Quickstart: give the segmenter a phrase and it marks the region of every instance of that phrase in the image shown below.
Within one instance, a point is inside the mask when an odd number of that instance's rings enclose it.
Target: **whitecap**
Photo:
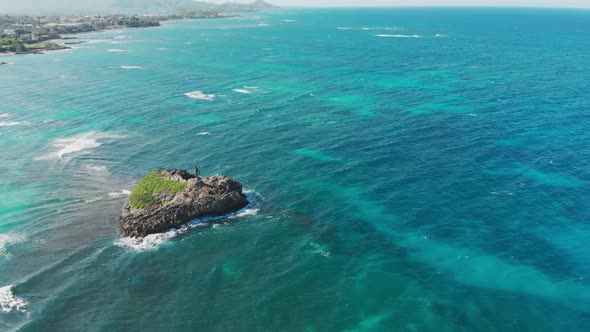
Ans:
[[[246,94],[251,94],[251,91],[244,89],[233,89],[232,91],[239,93]]]
[[[123,190],[120,192],[114,192],[108,193],[108,196],[112,198],[119,198],[125,196],[129,196],[131,193],[131,191],[127,190]]]
[[[102,145],[99,140],[110,138],[122,138],[123,136],[106,133],[95,131],[85,133],[67,138],[55,139],[53,142],[53,146],[58,149],[57,151],[37,158],[35,160],[58,159],[62,159],[66,155],[89,149],[93,149]]]
[[[435,37],[438,38],[444,38],[448,37],[448,35],[440,34],[436,34]]]
[[[297,20],[287,19],[281,21],[284,22],[289,23],[296,22],[297,22]]]
[[[127,36],[117,36],[113,37],[113,39],[125,39],[129,37]]]
[[[107,52],[128,52],[127,50],[117,49],[111,49],[107,50]]]
[[[184,225],[178,229],[172,229],[165,233],[151,234],[143,238],[130,238],[128,237],[117,239],[114,244],[119,247],[131,249],[137,251],[146,251],[158,249],[159,246],[171,239],[176,237],[181,234],[185,233],[192,229],[213,226],[220,224],[224,220],[235,219],[243,217],[255,215],[259,212],[262,200],[261,196],[251,190],[244,190],[243,192],[249,203],[246,207],[236,212],[222,216],[212,217],[207,217],[196,219]]]
[[[0,122],[0,127],[13,126],[27,126],[32,124],[29,122]]]
[[[143,69],[143,67],[139,66],[130,66],[122,65],[121,68],[124,69]]]
[[[0,114],[0,118],[6,118],[11,117],[14,115],[10,113],[2,113],[4,114]]]
[[[374,35],[374,37],[389,38],[421,38],[424,36],[418,35],[411,35],[393,34],[376,34],[378,35]]]
[[[24,242],[27,240],[27,237],[23,235],[14,233],[9,233],[7,234],[0,234],[0,258],[10,258],[11,254],[8,252],[7,248],[12,245]]]
[[[30,305],[27,301],[21,298],[17,297],[13,294],[12,289],[15,285],[8,285],[10,286],[0,287],[0,312],[9,313],[14,311],[18,311],[26,314],[26,308]]]
[[[214,99],[215,98],[215,94],[206,94],[200,91],[192,91],[194,92],[185,93],[184,95],[192,99],[206,100],[210,101]]]
[[[206,135],[210,135],[210,132],[200,132],[195,135],[197,135],[201,136]]]

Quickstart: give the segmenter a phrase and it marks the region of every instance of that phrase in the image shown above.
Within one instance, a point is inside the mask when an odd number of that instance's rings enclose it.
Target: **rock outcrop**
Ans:
[[[228,177],[219,175],[206,178],[197,177],[184,170],[172,169],[158,169],[148,173],[131,194],[121,217],[122,236],[129,237],[144,237],[150,234],[165,232],[173,228],[177,228],[195,219],[210,216],[220,216],[235,212],[247,206],[248,202],[242,191],[242,184]]]

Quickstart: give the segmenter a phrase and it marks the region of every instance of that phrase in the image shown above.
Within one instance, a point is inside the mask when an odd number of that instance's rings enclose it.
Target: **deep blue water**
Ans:
[[[0,331],[590,331],[590,133],[590,11],[545,9],[326,9],[251,14],[229,19],[171,21],[158,28],[122,30],[83,35],[88,42],[72,50],[37,56],[0,56],[0,85]],[[240,179],[256,200],[254,208],[222,225],[169,233],[139,242],[118,238],[118,218],[128,190],[153,167],[193,167],[197,162],[205,175],[220,173]]]

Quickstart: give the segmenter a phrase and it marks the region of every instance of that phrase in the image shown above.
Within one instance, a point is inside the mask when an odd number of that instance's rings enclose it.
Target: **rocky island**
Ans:
[[[132,192],[125,206],[120,220],[123,237],[144,237],[150,234],[165,232],[173,228],[177,228],[195,219],[212,216],[221,216],[238,211],[248,205],[248,201],[242,192],[242,187],[241,183],[226,176],[218,175],[206,178],[202,178],[185,170],[173,169],[156,169],[146,175]]]

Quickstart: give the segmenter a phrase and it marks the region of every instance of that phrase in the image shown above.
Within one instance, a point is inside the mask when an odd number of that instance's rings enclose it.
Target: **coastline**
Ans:
[[[227,16],[205,17],[198,17],[176,18],[157,21],[157,24],[141,26],[111,26],[91,31],[82,31],[70,34],[60,35],[60,38],[47,40],[34,44],[28,44],[28,46],[35,46],[27,52],[0,52],[0,56],[42,55],[54,51],[64,51],[73,49],[70,45],[79,45],[87,42],[79,40],[78,36],[84,34],[103,33],[107,31],[135,29],[155,28],[162,27],[162,22],[170,21],[191,20],[218,19],[222,19],[236,17],[240,15],[225,15]],[[0,61],[0,65],[9,64],[6,62]],[[47,44],[47,47],[39,47],[41,44]],[[66,41],[62,43],[59,41]]]

